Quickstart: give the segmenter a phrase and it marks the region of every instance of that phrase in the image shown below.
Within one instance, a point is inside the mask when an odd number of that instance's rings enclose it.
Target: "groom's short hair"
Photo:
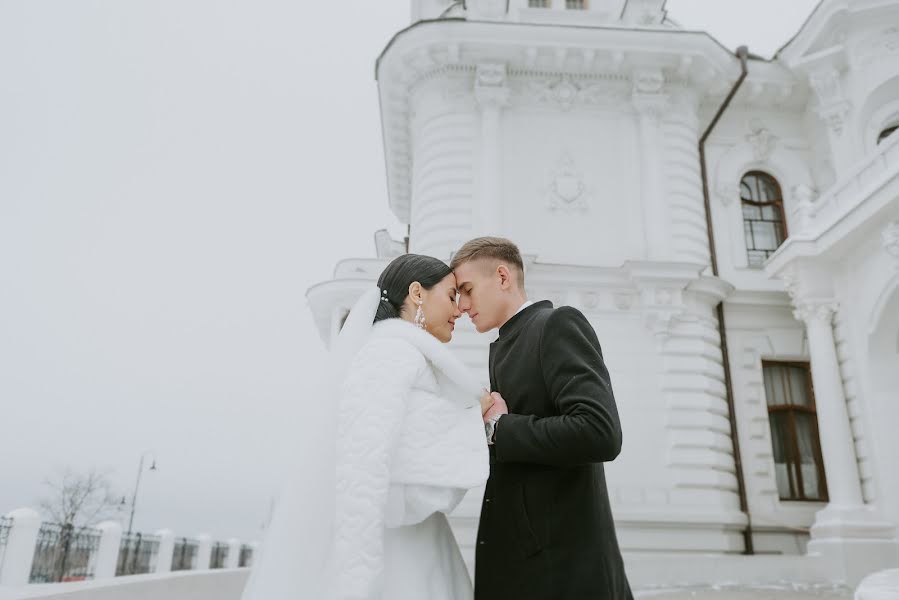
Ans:
[[[452,270],[464,263],[476,260],[488,259],[506,264],[517,269],[519,276],[519,285],[523,290],[524,284],[524,268],[521,254],[517,246],[510,240],[504,238],[487,236],[473,239],[467,242],[452,256],[451,265]]]

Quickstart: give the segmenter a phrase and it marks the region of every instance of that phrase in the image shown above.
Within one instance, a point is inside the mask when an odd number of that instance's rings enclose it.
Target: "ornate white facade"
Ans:
[[[700,138],[741,73],[740,59],[703,32],[684,31],[665,17],[664,0],[610,0],[531,2],[524,0],[412,0],[413,25],[396,34],[376,61],[391,208],[410,227],[409,250],[446,259],[466,240],[481,233],[507,236],[525,253],[529,296],[578,307],[591,319],[604,348],[624,428],[624,451],[606,470],[622,547],[636,584],[717,581],[857,582],[868,572],[899,565],[899,435],[899,134],[878,140],[899,118],[899,3],[874,0],[823,0],[796,36],[770,61],[750,57],[747,76],[705,144],[710,215],[719,274],[713,277],[699,151]],[[828,502],[781,500],[777,485],[761,361],[806,361],[811,370]],[[349,307],[401,248],[379,234],[379,258],[341,261],[332,280],[309,289],[308,299],[325,342],[334,338]],[[781,190],[787,238],[761,267],[748,260],[740,179],[755,171],[773,176]],[[452,347],[486,379],[487,336],[478,336],[469,325],[458,331]],[[458,539],[470,549],[481,499],[472,493],[454,517]],[[723,300],[732,394],[729,404],[717,308]],[[745,483],[745,510],[741,509],[739,471]],[[755,555],[745,557],[747,526]],[[737,466],[731,412],[741,460]]]

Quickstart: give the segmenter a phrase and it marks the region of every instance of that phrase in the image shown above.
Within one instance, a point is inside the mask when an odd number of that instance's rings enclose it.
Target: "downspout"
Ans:
[[[747,516],[747,525],[743,532],[745,554],[750,555],[754,554],[751,519],[749,513],[742,460],[740,450],[738,430],[736,421],[734,399],[727,340],[723,299],[716,307],[725,384],[729,419],[740,505],[740,510]],[[698,145],[701,173],[703,196],[712,273],[715,278],[719,276],[717,256],[711,212],[707,169],[705,151],[705,145],[709,136],[740,87],[747,75],[748,47],[740,46],[736,51],[736,56],[740,60],[741,74],[701,137]]]

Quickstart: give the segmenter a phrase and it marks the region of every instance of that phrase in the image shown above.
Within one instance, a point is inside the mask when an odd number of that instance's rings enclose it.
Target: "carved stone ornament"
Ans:
[[[475,96],[479,104],[483,107],[503,107],[509,100],[509,90],[506,86],[506,66],[501,63],[482,63],[477,65],[476,71]]]
[[[797,233],[805,232],[809,229],[814,218],[816,210],[815,202],[816,196],[816,192],[810,187],[804,184],[798,184],[792,188],[793,197],[796,205],[796,229]]]
[[[506,69],[504,64],[500,63],[482,63],[477,65],[476,70],[476,86],[488,86],[497,87],[505,85],[506,77]]]
[[[665,92],[665,79],[663,73],[659,70],[644,70],[636,70],[633,76],[632,101],[634,106],[638,112],[659,120],[668,108],[668,96]]]
[[[759,119],[753,119],[749,125],[750,133],[745,138],[752,148],[754,157],[756,161],[767,161],[776,145],[777,139],[764,125]]]
[[[794,317],[808,325],[816,322],[830,325],[834,315],[839,307],[838,303],[830,299],[825,299],[817,300],[813,299],[805,300],[794,298],[793,302],[794,306]]]
[[[581,173],[575,166],[569,155],[565,153],[561,157],[555,170],[552,174],[547,190],[547,198],[548,208],[552,211],[584,212],[588,210],[589,191]]]
[[[665,81],[664,74],[659,70],[644,70],[636,70],[633,77],[633,88],[635,93],[646,94],[652,94],[663,92]]]
[[[618,106],[626,96],[625,92],[618,86],[603,82],[590,82],[578,81],[566,75],[561,77],[538,81],[530,81],[521,91],[520,95],[523,100],[529,100],[542,105],[550,105],[557,106],[566,112],[575,104],[609,106]]]
[[[833,132],[838,135],[842,133],[846,117],[850,110],[850,105],[843,92],[840,73],[835,69],[831,68],[814,73],[809,78],[818,100],[817,112],[820,118],[824,120]]]

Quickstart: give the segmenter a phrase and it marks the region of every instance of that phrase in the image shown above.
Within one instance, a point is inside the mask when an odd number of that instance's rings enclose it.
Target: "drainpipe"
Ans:
[[[747,525],[743,532],[745,554],[750,555],[754,554],[751,519],[749,513],[743,466],[741,457],[735,411],[733,390],[729,357],[727,346],[726,327],[723,300],[716,307],[719,331],[731,436],[737,481],[740,509],[747,516]],[[747,75],[748,47],[740,46],[736,51],[736,56],[740,60],[741,74],[701,137],[698,144],[705,214],[712,273],[713,277],[719,277],[719,272],[710,204],[708,177],[705,152],[705,144],[712,131],[737,92]]]

